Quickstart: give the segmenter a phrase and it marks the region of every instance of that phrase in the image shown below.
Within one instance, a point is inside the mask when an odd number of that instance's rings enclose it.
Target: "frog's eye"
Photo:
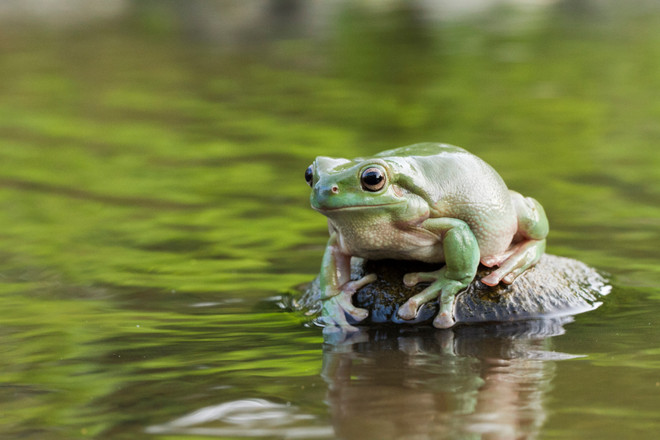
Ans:
[[[365,169],[362,173],[361,178],[361,184],[363,188],[368,191],[374,192],[378,191],[384,187],[386,181],[386,177],[384,172],[382,169],[374,167]]]
[[[306,170],[305,173],[305,179],[308,185],[311,187],[313,182],[313,168],[311,164]]]

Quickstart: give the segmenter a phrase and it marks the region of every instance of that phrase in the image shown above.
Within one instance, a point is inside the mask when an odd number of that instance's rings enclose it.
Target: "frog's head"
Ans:
[[[352,160],[323,157],[317,157],[313,164],[308,167],[305,173],[305,179],[312,189],[312,193],[310,199],[312,208],[331,218],[347,211],[356,211],[362,213],[381,213],[385,212],[394,217],[409,217],[412,213],[404,214],[410,210],[412,201],[420,198],[401,185],[399,170],[395,170],[391,163],[380,158],[358,159]]]

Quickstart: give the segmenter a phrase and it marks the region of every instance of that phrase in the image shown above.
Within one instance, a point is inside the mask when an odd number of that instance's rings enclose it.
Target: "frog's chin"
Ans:
[[[324,207],[313,205],[312,204],[312,208],[321,213],[341,212],[346,211],[359,210],[363,210],[373,208],[379,208],[396,205],[403,203],[404,202],[393,202],[389,203],[356,205],[350,205],[334,207]]]

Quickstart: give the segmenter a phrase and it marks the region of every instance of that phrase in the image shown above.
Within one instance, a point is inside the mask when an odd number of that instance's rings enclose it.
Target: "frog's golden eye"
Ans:
[[[308,185],[311,187],[313,182],[313,168],[311,164],[306,170],[305,173],[305,179]]]
[[[382,169],[374,167],[365,169],[362,173],[361,178],[361,184],[363,188],[368,191],[374,192],[378,191],[384,187],[386,181],[386,177],[384,172]]]

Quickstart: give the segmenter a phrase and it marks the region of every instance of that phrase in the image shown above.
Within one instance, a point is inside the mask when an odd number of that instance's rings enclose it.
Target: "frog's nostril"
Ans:
[[[334,194],[338,194],[339,192],[339,188],[335,185],[334,184],[331,188],[331,192]]]

